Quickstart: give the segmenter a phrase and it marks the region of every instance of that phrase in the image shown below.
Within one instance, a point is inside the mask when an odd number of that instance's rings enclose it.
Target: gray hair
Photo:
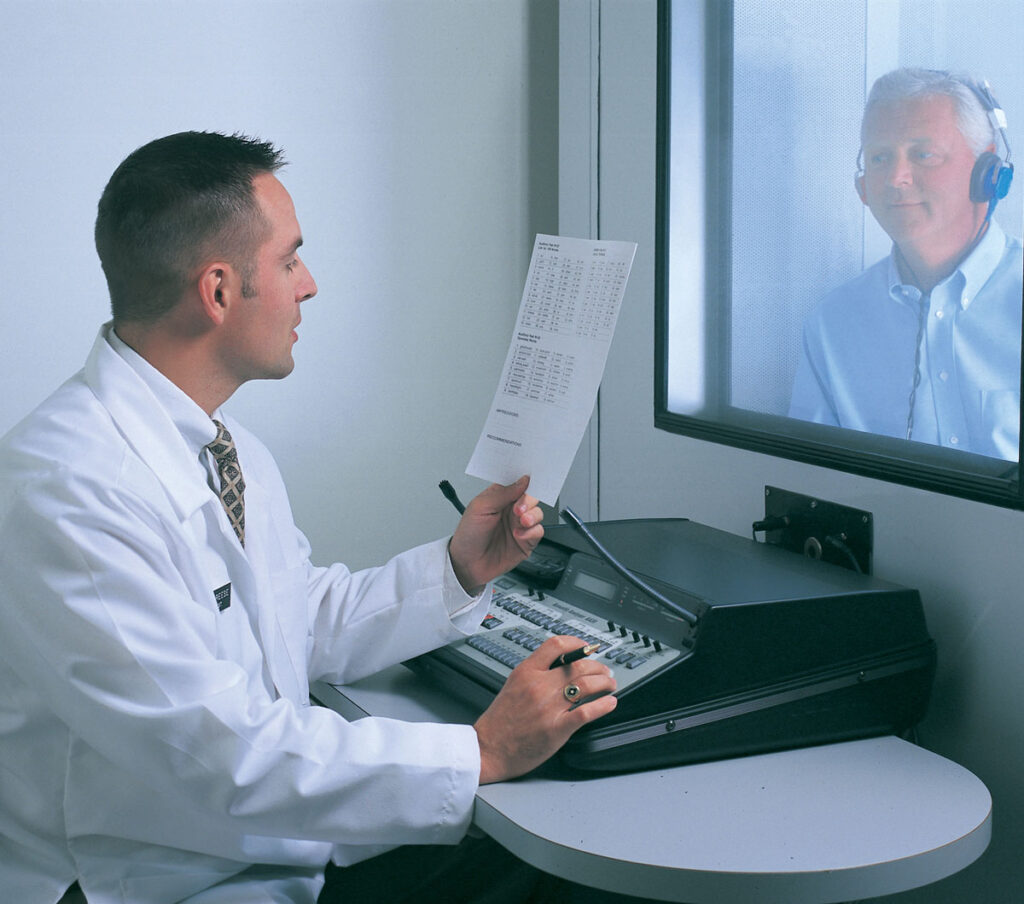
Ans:
[[[863,136],[863,125],[869,111],[876,105],[907,100],[915,97],[948,96],[953,100],[959,129],[976,157],[996,143],[996,135],[986,107],[980,97],[972,79],[964,74],[917,68],[899,68],[883,75],[876,80],[869,93],[862,122],[862,140]]]

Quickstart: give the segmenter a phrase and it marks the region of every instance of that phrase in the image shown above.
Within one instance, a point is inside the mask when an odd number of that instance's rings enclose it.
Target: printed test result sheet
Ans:
[[[555,504],[592,412],[636,248],[636,243],[537,235],[515,329],[494,399],[466,473],[493,482],[508,484],[525,474],[532,476],[528,492],[547,504]]]

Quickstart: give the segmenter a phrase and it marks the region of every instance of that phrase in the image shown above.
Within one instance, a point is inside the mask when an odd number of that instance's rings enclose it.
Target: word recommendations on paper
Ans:
[[[510,483],[525,474],[531,475],[529,493],[547,504],[555,504],[592,412],[637,244],[537,235],[515,330],[492,406],[466,473],[493,482]]]

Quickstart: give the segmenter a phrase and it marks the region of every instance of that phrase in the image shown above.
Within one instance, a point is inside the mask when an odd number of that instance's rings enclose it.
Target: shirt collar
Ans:
[[[1005,233],[995,221],[990,221],[988,228],[976,246],[958,266],[956,270],[935,288],[947,285],[955,278],[960,278],[963,286],[960,295],[961,307],[966,309],[977,293],[994,272],[1002,257],[1005,245]],[[901,303],[916,302],[922,295],[916,287],[901,282],[894,246],[888,260],[888,281],[890,297]]]
[[[1006,243],[1003,231],[995,221],[990,221],[988,230],[971,254],[962,262],[959,268],[965,280],[961,303],[966,308],[992,275],[996,269],[1003,255]]]
[[[205,447],[216,438],[217,430],[211,418],[182,390],[124,342],[111,325],[106,332],[106,340],[115,351],[135,372],[151,391],[178,429],[190,450],[198,457]]]

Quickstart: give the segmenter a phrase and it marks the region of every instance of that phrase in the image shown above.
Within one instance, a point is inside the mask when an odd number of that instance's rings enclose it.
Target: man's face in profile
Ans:
[[[973,203],[969,197],[970,177],[975,161],[975,155],[957,125],[954,102],[950,97],[938,95],[879,104],[869,110],[863,123],[864,200],[880,225],[904,252],[913,251],[927,258],[958,254],[974,240],[984,220],[987,205]]]

